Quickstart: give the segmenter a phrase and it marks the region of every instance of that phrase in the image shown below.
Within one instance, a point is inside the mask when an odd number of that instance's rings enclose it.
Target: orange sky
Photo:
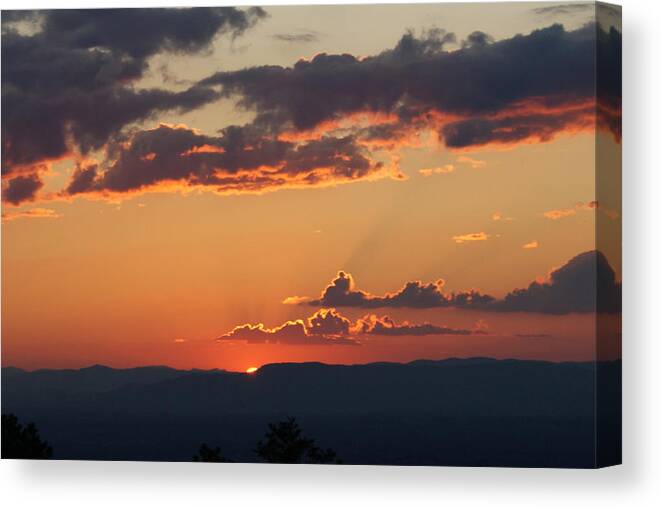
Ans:
[[[423,132],[420,145],[399,147],[380,155],[391,167],[377,178],[316,188],[286,189],[261,194],[221,195],[206,191],[165,188],[126,196],[53,198],[74,173],[75,159],[55,162],[45,177],[44,200],[15,207],[3,204],[2,247],[2,364],[28,368],[75,367],[98,363],[119,367],[160,364],[183,368],[219,368],[237,370],[279,361],[320,361],[332,363],[357,363],[465,356],[517,357],[556,360],[586,360],[594,357],[595,314],[552,315],[448,309],[369,309],[397,320],[470,329],[479,326],[486,334],[465,336],[369,336],[358,347],[271,344],[217,343],[214,339],[247,322],[276,327],[288,320],[305,319],[317,309],[304,305],[284,305],[283,300],[294,295],[317,297],[339,270],[351,272],[360,288],[376,295],[396,291],[407,281],[433,282],[443,278],[447,292],[474,289],[499,297],[543,278],[578,254],[599,247],[621,279],[621,204],[618,185],[595,188],[595,132],[569,129],[544,142],[533,140],[510,146],[478,146],[468,151],[451,151]],[[173,60],[170,71],[197,80],[219,68],[240,68],[239,62],[290,64],[328,48],[272,44],[267,35],[305,25],[310,32],[327,26],[319,8],[277,8],[270,19],[234,44],[251,44],[239,56],[220,41],[209,55]],[[345,20],[342,8],[324,8],[347,23],[319,44],[360,55],[373,54],[393,45],[407,27],[426,28],[429,15],[461,34],[472,30],[471,6],[448,5],[408,8],[383,7],[385,23],[370,38],[357,33],[359,20],[371,13],[358,7],[356,21]],[[224,100],[184,115],[163,114],[142,126],[153,129],[161,122],[182,123],[211,136],[219,128],[251,118],[231,100]],[[494,19],[482,15],[487,31],[501,38],[549,24],[508,3],[505,14],[499,6]],[[620,144],[605,133],[601,147],[608,155],[599,169],[614,183],[621,179]],[[366,309],[340,309],[352,321],[366,314]],[[597,221],[604,228],[597,247],[595,233]],[[142,87],[159,80],[152,73],[141,82]],[[397,19],[403,8],[413,26]],[[568,27],[581,25],[581,20],[564,20]],[[611,316],[614,331],[620,318]],[[151,68],[164,58],[156,55]],[[599,198],[599,208],[588,205]]]

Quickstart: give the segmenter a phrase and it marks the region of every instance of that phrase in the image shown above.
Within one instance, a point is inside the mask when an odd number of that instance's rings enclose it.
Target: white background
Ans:
[[[165,507],[205,505],[258,506],[375,506],[458,506],[554,507],[625,507],[644,506],[661,503],[661,437],[660,383],[661,362],[659,324],[660,300],[655,291],[660,288],[659,265],[661,259],[658,196],[661,188],[659,152],[661,148],[659,51],[661,47],[661,2],[638,0],[622,0],[624,11],[624,183],[624,465],[602,470],[536,470],[514,469],[329,466],[284,466],[204,464],[0,461],[0,497],[6,506],[152,506]],[[1,8],[156,6],[250,4],[245,1],[144,0],[32,1],[0,0]],[[352,3],[339,1],[276,2],[261,0],[262,5],[285,3]]]

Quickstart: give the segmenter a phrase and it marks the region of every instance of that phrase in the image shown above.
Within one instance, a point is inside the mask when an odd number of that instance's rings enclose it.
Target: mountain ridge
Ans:
[[[2,369],[2,411],[17,414],[22,420],[36,422],[42,435],[52,444],[57,458],[108,460],[189,460],[202,441],[217,445],[236,461],[252,461],[251,451],[269,424],[293,415],[322,445],[333,447],[347,464],[542,465],[561,467],[594,467],[596,372],[599,367],[600,396],[617,396],[622,362],[555,362],[508,359],[473,358],[469,359],[417,360],[407,363],[379,362],[357,365],[322,364],[318,362],[266,364],[253,374],[215,370],[156,368],[107,369],[102,366],[65,371],[47,370],[26,372],[6,367]],[[619,406],[607,418],[614,425],[600,433],[619,440]]]
[[[403,366],[423,364],[477,363],[506,362],[539,363],[561,365],[570,365],[591,364],[595,362],[587,360],[568,360],[556,361],[540,359],[499,358],[474,356],[476,357],[450,357],[438,359],[421,358],[406,362],[380,361],[348,364],[311,361],[307,362],[274,362],[264,364],[258,368],[257,373],[265,367],[278,366],[310,366],[314,365],[328,367],[355,367],[381,365],[398,365]],[[0,370],[15,371],[19,373],[62,372],[73,372],[98,370],[113,371],[141,371],[161,369],[185,373],[204,372],[221,372],[243,374],[249,374],[243,371],[235,371],[217,368],[206,369],[198,368],[183,369],[159,364],[128,367],[114,367],[102,364],[92,364],[92,365],[75,368],[47,368],[27,369],[11,365],[3,366]],[[607,363],[618,362],[622,360],[609,360]]]

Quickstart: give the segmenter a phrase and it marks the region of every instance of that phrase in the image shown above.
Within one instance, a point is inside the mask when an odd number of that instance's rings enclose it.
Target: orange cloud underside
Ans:
[[[383,113],[367,111],[361,111],[353,113],[347,114],[337,119],[325,120],[310,130],[290,130],[282,132],[278,135],[278,139],[282,141],[295,142],[300,142],[320,139],[324,136],[337,131],[350,131],[358,128],[397,123],[398,117],[391,113]]]
[[[263,167],[252,170],[240,170],[233,174],[217,174],[225,180],[214,186],[200,185],[190,182],[174,182],[162,181],[139,189],[117,192],[90,190],[84,194],[89,198],[116,200],[124,195],[130,196],[147,192],[184,192],[192,190],[211,190],[219,194],[259,194],[285,188],[323,187],[360,180],[374,180],[390,176],[396,179],[405,179],[398,166],[402,148],[423,148],[437,150],[443,147],[439,132],[450,123],[472,118],[468,117],[433,110],[419,114],[403,125],[395,114],[361,111],[323,122],[312,129],[305,131],[285,131],[278,135],[279,140],[297,143],[318,140],[325,136],[341,137],[350,134],[357,137],[357,142],[368,150],[366,154],[375,165],[380,153],[391,161],[388,168],[357,177],[334,174],[331,168],[319,167],[310,172],[293,175],[278,174],[278,168]],[[547,142],[559,136],[595,130],[596,108],[593,100],[548,107],[541,98],[515,104],[505,110],[481,117],[488,120],[516,119],[536,115],[565,118],[561,127],[531,132],[514,141],[494,140],[460,148],[451,148],[452,152],[474,152],[478,150],[511,149],[522,144]],[[205,144],[188,149],[181,157],[199,154],[222,154],[226,151],[221,147]],[[452,172],[456,167],[449,165],[419,169],[420,173],[425,176]],[[462,154],[456,161],[476,169],[483,167],[484,162]],[[388,134],[381,138],[366,135],[367,129],[376,127],[389,127]],[[39,199],[43,201],[64,198],[56,193],[42,193]],[[153,162],[159,155],[151,152],[142,156],[143,162]],[[506,138],[512,127],[502,127],[493,132]],[[170,128],[190,129],[184,125],[178,124]],[[42,172],[49,172],[48,166],[39,166]],[[24,168],[26,172],[34,171],[36,166]],[[618,112],[610,108],[607,113],[612,115]],[[70,153],[60,159],[76,157]],[[131,147],[128,140],[123,148]]]
[[[327,120],[308,130],[296,131],[287,131],[279,135],[279,139],[290,141],[301,141],[319,139],[324,136],[346,132],[359,132],[367,127],[386,126],[393,126],[394,136],[389,138],[362,138],[361,143],[373,149],[396,150],[404,148],[436,148],[440,146],[437,134],[445,126],[453,122],[470,119],[475,117],[458,115],[436,110],[430,110],[413,117],[404,124],[400,124],[399,117],[393,114],[376,113],[367,111],[352,113],[337,119]],[[479,117],[488,120],[497,120],[523,118],[535,115],[551,117],[569,116],[575,115],[559,129],[554,129],[549,132],[533,132],[525,138],[511,142],[499,141],[478,144],[463,148],[453,148],[452,151],[463,152],[475,151],[479,149],[510,148],[523,143],[532,143],[547,142],[558,136],[575,134],[581,132],[594,131],[596,124],[596,102],[592,99],[551,106],[546,104],[544,98],[536,98],[516,103],[501,111]],[[617,110],[609,109],[608,114],[616,114]],[[500,132],[508,132],[508,128],[501,128]]]

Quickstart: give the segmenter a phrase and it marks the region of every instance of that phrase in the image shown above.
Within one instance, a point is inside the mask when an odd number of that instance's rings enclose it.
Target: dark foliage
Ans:
[[[196,462],[219,463],[229,463],[234,461],[223,456],[219,447],[212,448],[207,445],[207,443],[203,443],[200,447],[197,454],[193,456],[193,461]]]
[[[261,460],[268,463],[279,463],[336,464],[341,463],[332,449],[321,449],[314,444],[314,440],[302,436],[302,430],[294,418],[290,416],[287,420],[268,425],[269,429],[265,436],[265,441],[258,441],[255,451]]]
[[[39,433],[34,423],[30,423],[24,426],[20,423],[15,415],[11,414],[2,414],[2,459],[50,459],[52,455],[52,449],[47,442],[41,440]]]

